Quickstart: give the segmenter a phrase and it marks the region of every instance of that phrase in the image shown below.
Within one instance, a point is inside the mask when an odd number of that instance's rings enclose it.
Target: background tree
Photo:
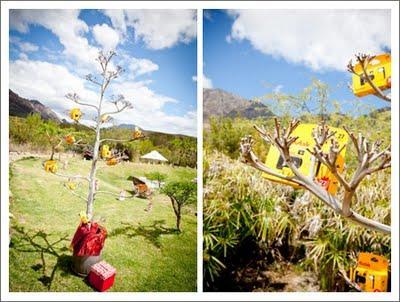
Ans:
[[[161,183],[167,179],[167,175],[166,174],[155,171],[155,172],[146,173],[145,176],[147,178],[151,180],[159,182],[158,183],[158,187],[161,188]]]
[[[47,123],[44,123],[40,125],[39,132],[41,134],[45,133],[47,137],[51,147],[51,153],[50,160],[53,160],[55,153],[60,151],[60,149],[62,146],[63,140],[61,137],[61,133],[62,133],[61,129],[58,128],[56,123],[52,121],[48,121]]]
[[[173,209],[176,216],[176,227],[178,231],[181,231],[180,227],[181,217],[181,213],[182,207],[190,203],[194,203],[196,200],[197,184],[193,182],[187,181],[182,182],[171,182],[167,184],[162,188],[161,192],[165,194],[170,198]]]

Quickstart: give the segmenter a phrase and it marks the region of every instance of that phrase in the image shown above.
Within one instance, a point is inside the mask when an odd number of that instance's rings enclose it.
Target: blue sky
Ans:
[[[275,91],[287,94],[297,94],[310,84],[313,79],[318,79],[330,86],[329,100],[339,100],[342,105],[342,111],[355,113],[354,103],[368,104],[367,109],[385,107],[389,104],[373,96],[361,98],[355,97],[347,86],[351,81],[351,76],[346,70],[347,62],[359,51],[375,54],[390,50],[390,11],[355,10],[329,11],[316,11],[312,13],[308,10],[301,11],[245,10],[228,11],[222,10],[206,10],[203,17],[204,31],[203,49],[205,82],[210,87],[223,89],[249,99],[262,96]],[[363,28],[363,37],[360,36],[359,28]]]
[[[69,92],[76,92],[87,101],[95,103],[97,99],[96,89],[84,80],[85,75],[89,73],[95,74],[97,67],[95,60],[98,51],[102,49],[115,49],[118,55],[113,62],[117,65],[121,65],[127,71],[110,88],[109,94],[124,94],[127,99],[132,101],[134,110],[115,116],[116,123],[126,123],[135,124],[145,129],[165,132],[196,135],[196,118],[197,102],[196,83],[193,79],[197,72],[196,10],[190,10],[30,10],[11,10],[10,15],[10,88],[23,97],[38,100],[50,107],[63,118],[73,105],[64,99],[64,95]],[[89,119],[92,114],[88,111],[86,123],[90,123]]]

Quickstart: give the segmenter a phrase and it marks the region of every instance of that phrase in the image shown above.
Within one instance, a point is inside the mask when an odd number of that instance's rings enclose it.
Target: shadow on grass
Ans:
[[[152,210],[153,204],[152,200],[151,195],[142,194],[138,194],[133,190],[127,190],[127,192],[131,195],[127,198],[136,198],[146,200],[148,201],[146,208],[143,210],[146,212],[150,212]]]
[[[25,230],[25,228],[14,224],[12,228],[15,233],[10,243],[10,248],[23,253],[37,253],[40,258],[40,262],[30,267],[35,271],[41,271],[42,275],[38,279],[49,291],[50,289],[56,272],[59,268],[61,271],[61,276],[72,274],[71,266],[72,260],[72,256],[65,254],[68,249],[65,245],[58,246],[67,240],[69,243],[68,234],[52,242],[51,243],[49,238],[53,235],[40,231],[34,232]],[[56,258],[56,263],[53,267],[49,267],[46,263],[46,258],[48,256]]]
[[[108,235],[108,237],[112,237],[117,236],[124,235],[130,238],[136,237],[137,236],[141,236],[152,244],[157,248],[161,248],[161,244],[160,240],[162,235],[177,234],[181,234],[178,230],[174,228],[167,228],[163,226],[165,224],[165,220],[155,220],[152,224],[148,225],[140,225],[142,224],[135,225],[128,223],[120,223],[124,226],[114,229]]]
[[[137,192],[133,190],[126,190],[126,192],[127,192],[131,195],[129,196],[134,196],[136,198],[148,200],[149,198],[141,194],[137,194]]]

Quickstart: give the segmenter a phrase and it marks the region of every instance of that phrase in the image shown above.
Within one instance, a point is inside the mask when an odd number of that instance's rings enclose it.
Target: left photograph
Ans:
[[[9,206],[10,213],[9,272],[9,292],[80,292],[103,291],[126,292],[192,292],[197,290],[197,137],[197,21],[196,10],[84,10],[12,9],[9,15]]]

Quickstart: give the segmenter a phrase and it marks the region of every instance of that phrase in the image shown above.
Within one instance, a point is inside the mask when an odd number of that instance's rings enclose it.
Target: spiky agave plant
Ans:
[[[290,192],[288,188],[283,187],[264,186],[260,181],[261,175],[256,175],[248,168],[244,169],[237,161],[233,161],[222,155],[215,154],[206,160],[204,173],[206,178],[203,203],[203,228],[204,244],[203,249],[204,271],[204,279],[207,286],[211,286],[215,279],[225,267],[228,257],[233,255],[236,248],[247,238],[253,238],[257,241],[273,249],[288,237],[297,232],[290,216],[280,209],[282,202]],[[270,198],[265,196],[276,196],[276,198]]]

